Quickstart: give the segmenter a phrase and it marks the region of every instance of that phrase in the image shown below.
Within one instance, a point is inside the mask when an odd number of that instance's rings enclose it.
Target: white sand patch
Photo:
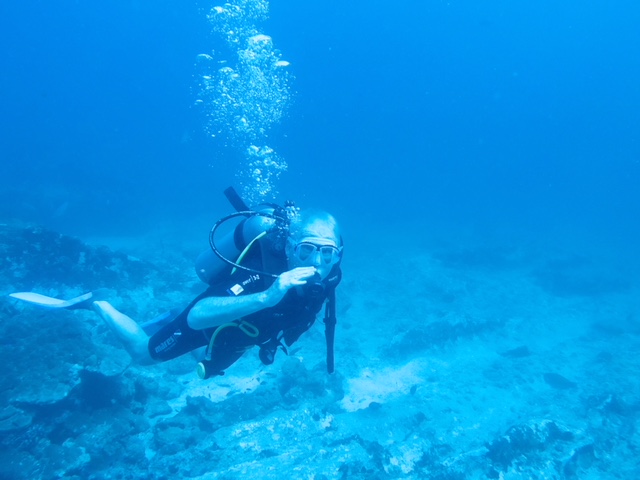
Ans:
[[[233,376],[225,375],[218,383],[213,379],[203,381],[191,374],[186,375],[182,377],[183,390],[181,395],[169,402],[170,406],[176,413],[186,405],[188,397],[204,397],[214,403],[222,402],[232,394],[242,394],[256,390],[260,384],[260,377],[258,372],[255,375],[243,377],[244,376]]]
[[[359,377],[348,380],[347,393],[341,403],[342,408],[350,412],[366,408],[373,402],[382,403],[399,396],[409,394],[412,387],[425,382],[421,374],[426,368],[421,360],[414,360],[399,368],[390,367],[378,370],[366,369],[362,370]]]

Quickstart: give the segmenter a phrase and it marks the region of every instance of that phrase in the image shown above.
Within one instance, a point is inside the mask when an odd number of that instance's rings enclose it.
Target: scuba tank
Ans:
[[[253,208],[247,207],[231,186],[224,193],[232,204],[238,211],[220,219],[211,229],[209,237],[210,248],[200,254],[195,263],[195,269],[198,276],[203,282],[212,285],[225,269],[245,268],[240,265],[242,258],[255,242],[261,240],[260,245],[263,250],[263,256],[277,255],[284,251],[291,218],[298,213],[292,201],[285,202],[284,208],[274,204],[261,204]],[[238,217],[242,217],[241,221],[229,232],[222,236],[215,234],[221,225]],[[267,272],[259,272],[272,277],[277,276]]]
[[[230,232],[218,239],[213,237],[215,233],[214,229],[210,235],[210,241],[214,246],[202,252],[196,260],[195,265],[196,272],[201,281],[210,285],[215,281],[226,268],[233,268],[225,259],[235,261],[247,247],[264,236],[277,223],[272,218],[258,214],[272,215],[275,208],[263,205],[253,209],[237,213],[244,215],[246,211],[247,216]],[[234,217],[224,217],[229,220]]]

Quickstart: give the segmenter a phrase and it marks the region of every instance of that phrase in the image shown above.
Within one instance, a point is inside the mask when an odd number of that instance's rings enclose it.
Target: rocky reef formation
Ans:
[[[335,375],[326,374],[322,325],[315,327],[285,356],[281,351],[271,367],[260,366],[256,352],[250,352],[223,376],[204,382],[197,379],[190,356],[146,369],[132,365],[110,333],[90,312],[37,310],[8,298],[7,292],[33,289],[45,294],[66,297],[99,287],[111,288],[113,304],[137,318],[146,319],[191,299],[199,286],[186,259],[160,265],[38,228],[5,226],[0,231],[0,255],[3,295],[0,304],[0,359],[4,368],[0,381],[0,478],[22,479],[81,478],[302,479],[518,479],[639,478],[640,470],[634,458],[639,447],[640,389],[636,356],[640,341],[633,282],[608,282],[605,291],[580,294],[556,287],[540,286],[542,265],[550,278],[549,262],[513,261],[513,252],[471,255],[403,255],[412,274],[396,262],[386,270],[354,260],[340,289]]]

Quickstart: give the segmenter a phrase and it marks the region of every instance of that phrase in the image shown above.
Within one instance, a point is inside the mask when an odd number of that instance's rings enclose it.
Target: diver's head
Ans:
[[[334,217],[325,211],[301,211],[291,224],[286,248],[286,252],[290,268],[305,266],[314,266],[322,281],[326,278],[335,264],[340,261],[342,254],[341,238],[338,225]]]

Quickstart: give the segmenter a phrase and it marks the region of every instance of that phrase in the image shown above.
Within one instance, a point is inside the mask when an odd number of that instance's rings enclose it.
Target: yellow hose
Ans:
[[[265,236],[268,233],[265,231],[263,232],[262,232],[258,235],[252,240],[248,244],[238,257],[235,263],[240,264],[244,257],[248,252],[255,242]],[[236,269],[238,268],[234,267],[231,272],[231,274],[235,273]]]
[[[237,327],[244,333],[248,336],[252,338],[256,338],[260,333],[258,328],[254,325],[248,322],[242,320],[238,323],[232,322],[225,323],[218,326],[212,335],[208,346],[207,351],[205,356],[206,360],[211,360],[211,356],[213,349],[215,340],[220,332],[224,329],[230,327]]]

